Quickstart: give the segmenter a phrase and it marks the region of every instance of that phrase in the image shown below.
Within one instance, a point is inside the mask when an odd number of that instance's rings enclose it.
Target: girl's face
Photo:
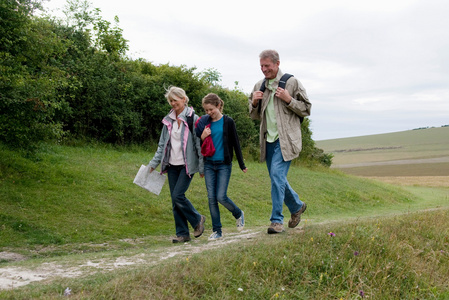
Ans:
[[[176,113],[176,115],[178,115],[184,110],[186,102],[186,99],[184,98],[179,98],[175,96],[174,95],[173,99],[170,99],[170,104],[175,111]]]
[[[215,106],[211,104],[204,104],[203,107],[206,113],[207,114],[211,117],[212,121],[216,121],[220,119],[222,115],[222,114],[220,111],[219,107]]]

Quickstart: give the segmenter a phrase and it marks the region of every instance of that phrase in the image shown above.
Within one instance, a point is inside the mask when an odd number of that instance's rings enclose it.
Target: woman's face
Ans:
[[[203,107],[206,113],[207,114],[208,114],[213,121],[219,120],[220,119],[222,115],[220,111],[219,107],[216,106],[211,104],[204,104]]]
[[[176,115],[178,115],[184,110],[186,102],[186,99],[184,98],[180,98],[176,96],[173,96],[171,100],[170,98],[170,104],[175,111],[176,113]]]

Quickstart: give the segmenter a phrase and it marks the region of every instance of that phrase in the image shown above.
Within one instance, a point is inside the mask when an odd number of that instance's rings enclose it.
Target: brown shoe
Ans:
[[[306,203],[303,203],[303,204],[300,210],[297,212],[293,214],[291,214],[291,218],[288,223],[288,227],[291,228],[295,228],[299,223],[301,219],[301,214],[305,211],[307,207]]]
[[[175,238],[173,238],[172,242],[175,243],[182,243],[187,242],[191,240],[190,237],[191,236],[178,236]]]
[[[284,229],[283,224],[277,223],[271,223],[270,227],[268,229],[268,234],[274,234],[284,232]]]
[[[195,238],[196,238],[200,237],[203,233],[205,228],[204,225],[206,219],[205,216],[201,215],[201,218],[199,223],[194,230],[194,234]]]

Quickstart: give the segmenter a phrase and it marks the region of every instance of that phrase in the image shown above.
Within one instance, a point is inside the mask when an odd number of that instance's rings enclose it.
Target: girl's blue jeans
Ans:
[[[213,229],[214,232],[222,233],[222,226],[220,216],[220,212],[218,203],[222,204],[227,209],[231,212],[233,216],[237,219],[241,216],[242,212],[238,206],[227,196],[227,191],[232,170],[232,164],[226,164],[222,161],[218,162],[205,160],[204,167],[204,171],[206,186],[208,194],[208,199]]]

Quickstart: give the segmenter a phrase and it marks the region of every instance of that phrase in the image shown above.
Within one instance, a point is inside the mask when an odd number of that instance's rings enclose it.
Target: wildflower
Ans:
[[[313,238],[312,236],[310,240],[313,242],[314,239]]]
[[[189,258],[187,256],[186,261],[189,262]]]
[[[68,287],[67,287],[64,292],[64,296],[70,296],[71,294],[71,289]]]
[[[331,235],[329,236],[334,237],[335,235],[335,233],[331,232],[329,232],[328,235]]]
[[[359,293],[362,298],[366,295],[365,294],[363,290],[360,290]]]
[[[253,262],[253,264],[255,267],[257,263],[255,262]]]
[[[359,252],[358,251],[354,251],[354,256],[358,256],[359,254]]]
[[[242,288],[238,288],[238,291],[243,292],[243,289]]]
[[[375,237],[373,235],[372,240],[373,242],[375,238]]]

